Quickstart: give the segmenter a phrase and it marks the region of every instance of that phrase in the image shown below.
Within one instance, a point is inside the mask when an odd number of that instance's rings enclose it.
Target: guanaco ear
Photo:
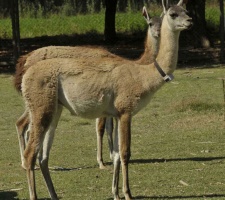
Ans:
[[[183,0],[180,0],[177,5],[179,6],[183,6],[184,3]]]
[[[167,4],[166,6],[167,2],[166,1],[168,0],[162,0],[163,12],[165,15],[167,10]]]
[[[166,0],[166,8],[168,9],[170,5],[170,1],[168,0]]]
[[[169,9],[170,5],[170,0],[162,0],[163,11],[160,16],[160,18],[163,18],[167,10]]]
[[[163,11],[160,16],[161,19],[163,19],[164,15],[165,15]]]
[[[146,7],[144,5],[142,12],[142,14],[147,22],[148,24],[150,20],[150,18],[147,11]]]

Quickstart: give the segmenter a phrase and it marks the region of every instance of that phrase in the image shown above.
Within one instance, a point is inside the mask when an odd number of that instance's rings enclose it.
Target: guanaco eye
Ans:
[[[179,16],[178,15],[177,13],[173,13],[169,15],[172,17],[170,18],[174,19]]]
[[[149,25],[151,27],[154,25],[150,22]]]

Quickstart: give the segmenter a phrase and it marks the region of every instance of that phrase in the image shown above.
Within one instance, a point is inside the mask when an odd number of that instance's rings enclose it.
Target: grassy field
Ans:
[[[21,38],[30,38],[44,36],[66,35],[79,34],[95,33],[102,34],[104,33],[104,11],[97,14],[95,13],[83,15],[69,16],[62,14],[57,14],[59,15],[52,14],[47,18],[42,17],[34,18],[25,15],[20,18],[20,30]],[[134,12],[130,11],[125,13],[116,13],[116,28],[117,33],[134,33],[140,31],[146,30],[146,24],[142,16],[141,12]],[[217,30],[218,31],[219,27],[219,23],[220,15],[218,5],[212,3],[211,5],[206,7],[206,18],[208,26]],[[7,18],[5,19],[0,19],[0,38],[5,39],[13,38],[12,37],[11,19]],[[150,16],[159,16],[161,12],[161,8],[155,5],[151,9]]]
[[[99,14],[68,16],[52,15],[48,18],[31,18],[25,17],[20,19],[20,24],[21,38],[29,38],[42,36],[46,35],[47,36],[61,35],[65,34],[68,35],[75,34],[97,33],[104,34],[104,13]],[[133,13],[118,13],[116,18],[116,22],[117,32],[120,33],[129,32],[133,32],[141,30],[145,30],[146,24],[143,18],[141,13]],[[9,19],[0,19],[0,38],[4,38],[6,39],[12,37],[11,20]]]
[[[223,66],[215,68],[195,69],[180,69],[175,72],[175,80],[165,86],[155,95],[150,104],[133,118],[132,131],[132,155],[129,167],[131,191],[135,199],[225,199],[225,146],[223,96],[222,82],[219,78],[224,78],[224,70]],[[96,158],[96,144],[95,121],[71,117],[68,111],[64,110],[57,131],[50,158],[51,175],[60,199],[72,200],[76,199],[89,200],[111,200],[112,164],[109,158],[106,137],[104,141],[104,157],[109,170],[100,170],[97,165]],[[23,101],[12,86],[12,76],[1,74],[0,79],[0,146],[0,200],[28,199],[29,195],[25,172],[20,166],[20,159],[18,141],[14,123],[24,110]],[[41,173],[38,169],[36,175],[38,197],[43,200],[49,198]]]

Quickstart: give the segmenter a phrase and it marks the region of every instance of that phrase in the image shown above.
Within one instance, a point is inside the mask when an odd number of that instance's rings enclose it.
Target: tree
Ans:
[[[143,6],[144,6],[144,2],[139,0],[130,0],[131,8],[133,10],[142,10]]]
[[[224,30],[225,26],[224,19],[224,4],[223,0],[221,0],[219,1],[220,5],[220,31],[221,47],[220,58],[222,63],[224,63],[225,62],[224,49],[225,48],[224,43]]]
[[[118,11],[121,12],[125,12],[128,5],[128,0],[120,0],[118,3]]]
[[[192,17],[194,23],[193,27],[190,31],[189,34],[191,33],[192,38],[190,38],[195,48],[196,47],[210,47],[212,44],[211,40],[207,31],[206,25],[205,14],[205,6],[206,0],[189,0],[186,7],[189,12],[191,17]]]
[[[95,0],[94,3],[94,11],[98,13],[99,12],[101,11],[101,0]]]
[[[15,65],[20,54],[20,35],[19,18],[18,1],[19,0],[11,0],[10,3],[10,12],[12,24],[13,38],[12,43],[13,41],[14,58],[14,63]]]
[[[105,0],[105,4],[106,8],[105,13],[105,28],[104,33],[105,41],[109,43],[114,43],[116,41],[116,37],[115,20],[116,10],[117,4],[117,0]]]
[[[0,2],[0,8],[1,16],[6,17],[10,16],[8,15],[10,11],[10,1],[3,0],[1,1]]]

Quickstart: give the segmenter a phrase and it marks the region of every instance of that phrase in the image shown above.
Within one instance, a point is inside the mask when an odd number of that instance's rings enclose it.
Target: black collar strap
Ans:
[[[174,78],[174,76],[172,74],[168,75],[164,72],[155,59],[154,64],[155,66],[158,71],[162,77],[163,77],[164,81],[168,82],[173,80]]]

